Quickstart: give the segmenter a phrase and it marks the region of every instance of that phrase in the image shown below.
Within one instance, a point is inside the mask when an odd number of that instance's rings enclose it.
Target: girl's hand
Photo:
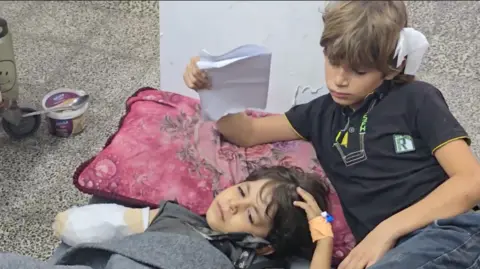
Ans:
[[[299,187],[297,189],[297,193],[302,197],[305,202],[300,201],[296,201],[295,200],[294,205],[303,209],[306,213],[308,221],[309,221],[316,217],[321,216],[322,211],[315,199],[311,194]]]
[[[206,73],[198,68],[197,66],[197,62],[198,62],[200,58],[198,57],[193,57],[190,61],[186,68],[183,76],[186,86],[194,90],[199,90],[208,88],[210,83]]]
[[[331,261],[333,245],[333,238],[329,236],[322,236],[320,240],[316,240],[312,234],[312,238],[316,245],[314,254],[309,268],[314,269],[327,269],[331,268]],[[294,205],[301,208],[306,212],[307,218],[310,224],[311,220],[321,216],[322,211],[318,204],[312,195],[306,191],[300,188],[297,188],[297,193],[303,198],[304,202],[300,201],[295,201]],[[327,223],[327,225],[331,228],[330,224]],[[309,228],[312,229],[312,227]]]

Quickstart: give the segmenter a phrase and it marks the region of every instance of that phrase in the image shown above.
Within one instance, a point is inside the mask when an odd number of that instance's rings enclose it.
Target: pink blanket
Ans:
[[[199,115],[199,105],[198,100],[172,93],[144,87],[127,100],[127,113],[122,119],[119,130],[110,138],[105,147],[99,154],[79,167],[74,177],[74,184],[80,190],[86,193],[127,202],[135,202],[155,207],[160,200],[175,200],[198,214],[204,214],[213,198],[213,193],[242,181],[251,171],[260,166],[282,165],[299,167],[307,171],[313,171],[320,175],[323,181],[329,182],[317,160],[314,150],[309,143],[302,141],[283,142],[244,148],[238,147],[223,140],[216,130],[213,122],[202,121]],[[332,205],[332,214],[336,220],[333,225],[335,235],[334,246],[334,262],[338,263],[354,247],[355,241],[346,223],[338,197],[330,184],[332,191],[329,197]]]

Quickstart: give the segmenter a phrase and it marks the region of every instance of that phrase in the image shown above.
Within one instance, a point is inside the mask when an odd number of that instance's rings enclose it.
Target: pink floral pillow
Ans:
[[[345,220],[338,197],[318,162],[312,145],[304,141],[281,142],[245,148],[238,147],[222,139],[213,122],[204,122],[200,117],[198,100],[172,93],[144,87],[127,100],[127,112],[122,119],[119,129],[109,140],[99,154],[79,167],[74,177],[74,184],[80,190],[86,193],[127,202],[133,202],[155,207],[160,200],[175,200],[198,214],[204,214],[213,199],[213,194],[245,179],[247,175],[258,167],[279,165],[300,167],[305,171],[317,173],[321,179],[330,185],[332,191],[329,196],[332,208],[334,235],[334,263],[339,263],[355,245],[355,240]],[[267,114],[252,113],[253,116],[263,116]]]

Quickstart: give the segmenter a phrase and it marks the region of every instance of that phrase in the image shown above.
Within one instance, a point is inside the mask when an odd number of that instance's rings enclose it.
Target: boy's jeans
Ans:
[[[480,268],[480,212],[470,212],[451,218],[438,220],[426,227],[410,234],[401,239],[394,249],[390,250],[382,259],[367,269],[475,269]]]

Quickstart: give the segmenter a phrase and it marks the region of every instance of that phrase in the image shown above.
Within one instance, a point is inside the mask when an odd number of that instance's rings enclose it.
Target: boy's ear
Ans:
[[[270,245],[260,248],[259,247],[256,251],[257,255],[264,256],[270,255],[274,253],[275,252],[274,248]]]

